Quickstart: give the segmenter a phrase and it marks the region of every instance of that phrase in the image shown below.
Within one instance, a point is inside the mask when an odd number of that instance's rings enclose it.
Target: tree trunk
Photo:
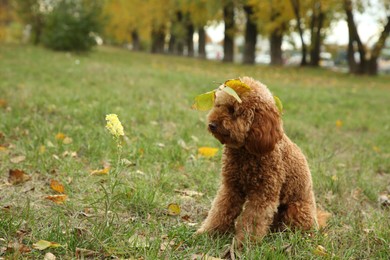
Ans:
[[[170,37],[168,45],[168,53],[170,54],[174,54],[174,50],[176,42],[176,38],[174,34],[171,31],[170,36]]]
[[[154,53],[162,53],[164,52],[165,38],[165,31],[164,26],[160,26],[156,28],[153,28],[152,33],[152,45],[151,52]]]
[[[293,9],[297,22],[297,26],[300,37],[301,43],[301,54],[302,52],[301,66],[306,66],[307,64],[307,47],[303,37],[303,30],[301,21],[300,10],[300,4],[299,0],[291,0],[291,2]]]
[[[246,64],[254,64],[255,62],[256,51],[257,33],[257,26],[252,17],[253,13],[253,9],[251,6],[247,5],[243,7],[246,14],[247,22],[246,21],[245,39],[244,52],[243,63]]]
[[[226,62],[233,62],[234,44],[234,5],[233,1],[228,1],[228,3],[224,6],[223,11],[223,16],[225,25],[224,40],[224,45],[223,43],[224,51],[224,56],[223,61]]]
[[[282,48],[281,50],[283,35],[279,32],[278,28],[271,33],[270,40],[270,47],[271,61],[271,65],[283,65],[282,52]]]
[[[190,57],[193,57],[194,55],[194,47],[193,38],[194,30],[194,26],[191,21],[188,21],[187,28],[187,36],[186,38],[187,42],[188,54],[186,54]]]
[[[133,30],[131,33],[132,41],[132,47],[134,51],[139,51],[140,49],[140,40],[139,35],[137,30]]]
[[[206,57],[206,52],[205,48],[206,42],[206,34],[203,26],[201,26],[198,30],[199,39],[198,46],[198,57],[202,59],[205,59]]]
[[[349,64],[350,72],[351,73],[359,74],[363,74],[364,72],[365,65],[366,61],[366,51],[361,41],[357,31],[356,24],[355,25],[352,9],[352,1],[350,0],[344,0],[344,7],[347,17],[347,22],[349,34],[348,55],[349,55],[348,60],[353,62],[354,58],[352,60],[352,56],[354,57],[355,47],[354,43],[356,43],[359,54],[360,59],[359,63],[355,63]]]
[[[317,67],[319,66],[320,62],[320,55],[322,39],[321,31],[322,29],[325,16],[322,10],[321,9],[321,2],[317,2],[314,4],[313,11],[312,19],[311,34],[311,40],[310,61],[310,66]]]

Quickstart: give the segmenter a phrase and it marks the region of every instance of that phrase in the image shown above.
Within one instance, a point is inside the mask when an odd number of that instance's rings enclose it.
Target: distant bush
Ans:
[[[95,1],[71,0],[59,0],[55,5],[52,10],[45,18],[45,25],[42,38],[43,44],[47,47],[55,50],[74,51],[86,51],[91,49],[96,43],[96,36],[100,31],[101,25],[99,20],[101,8]]]

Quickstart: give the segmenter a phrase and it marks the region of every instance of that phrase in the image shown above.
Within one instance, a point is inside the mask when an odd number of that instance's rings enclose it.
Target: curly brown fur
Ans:
[[[251,91],[241,94],[242,103],[238,103],[233,97],[223,91],[217,91],[216,95],[215,104],[208,116],[209,130],[224,146],[222,161],[222,181],[207,218],[196,233],[213,232],[224,233],[234,229],[237,241],[242,242],[247,235],[251,240],[260,241],[270,229],[280,229],[285,225],[306,230],[318,227],[317,213],[310,171],[304,155],[298,147],[284,134],[281,118],[272,95],[266,86],[248,77],[244,77],[239,80],[251,87]]]

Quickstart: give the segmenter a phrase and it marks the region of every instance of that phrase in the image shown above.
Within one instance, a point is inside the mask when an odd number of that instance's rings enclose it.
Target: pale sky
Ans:
[[[359,34],[363,43],[367,43],[369,39],[372,43],[372,38],[376,39],[375,36],[378,37],[382,29],[382,27],[378,19],[385,18],[385,13],[383,10],[380,12],[375,12],[372,7],[368,12],[364,14],[354,13],[355,21],[357,25]],[[330,34],[328,34],[325,40],[325,43],[332,44],[337,43],[335,44],[344,45],[348,44],[348,29],[347,24],[345,20],[342,19],[334,24],[333,23],[332,29]],[[213,42],[219,42],[223,40],[224,36],[224,23],[219,23],[206,27],[207,34],[212,38]],[[295,41],[298,47],[301,45],[298,37]],[[308,42],[308,39],[305,40]]]

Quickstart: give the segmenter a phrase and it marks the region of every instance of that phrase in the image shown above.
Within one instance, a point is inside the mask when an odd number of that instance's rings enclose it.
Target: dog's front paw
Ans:
[[[202,227],[198,229],[195,233],[195,235],[200,235],[206,233],[206,229]]]

